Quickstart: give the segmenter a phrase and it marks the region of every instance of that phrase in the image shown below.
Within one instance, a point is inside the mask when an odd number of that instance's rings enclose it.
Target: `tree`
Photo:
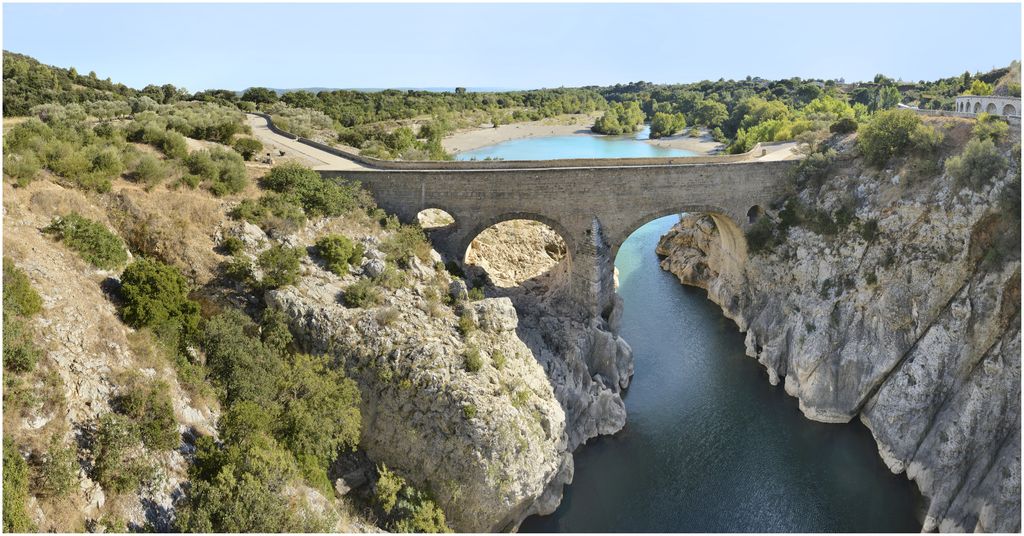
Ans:
[[[123,300],[121,315],[125,322],[135,328],[150,327],[167,334],[181,337],[178,342],[185,342],[198,334],[199,317],[199,304],[189,298],[190,285],[184,276],[174,267],[155,260],[141,258],[128,266],[122,274],[120,294]]]
[[[719,102],[712,100],[703,100],[697,106],[693,113],[692,118],[694,123],[712,128],[718,127],[729,117],[727,109],[725,105]]]
[[[875,110],[886,110],[897,107],[901,100],[901,96],[898,89],[892,85],[887,85],[879,89],[879,90],[875,100]]]
[[[234,150],[238,152],[247,161],[252,159],[252,157],[263,150],[263,145],[258,139],[247,137],[243,137],[235,140],[232,146]]]
[[[258,104],[270,104],[278,101],[278,97],[276,92],[270,89],[263,87],[251,87],[244,92],[241,98],[242,101],[249,101]]]
[[[660,112],[656,112],[651,122],[650,138],[654,139],[664,136],[670,136],[680,131],[686,127],[686,123],[685,116],[681,113],[671,114]]]
[[[966,95],[981,96],[993,95],[993,86],[979,79],[973,79],[969,88],[964,94]]]
[[[3,449],[3,532],[29,532],[35,529],[26,506],[28,495],[29,476],[27,463],[12,440],[5,436]]]

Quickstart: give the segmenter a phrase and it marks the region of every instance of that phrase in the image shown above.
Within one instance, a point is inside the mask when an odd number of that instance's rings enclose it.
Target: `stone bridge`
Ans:
[[[416,222],[419,211],[434,208],[446,211],[456,222],[431,234],[435,246],[447,259],[462,263],[474,237],[496,223],[517,218],[543,222],[560,234],[568,248],[571,265],[571,297],[592,313],[608,314],[612,302],[614,258],[623,242],[639,227],[655,219],[680,212],[700,212],[712,214],[730,251],[741,264],[747,255],[743,230],[762,214],[763,208],[784,194],[792,161],[734,163],[535,168],[515,169],[487,169],[319,171],[323,176],[358,180],[370,191],[380,206],[406,223]]]
[[[266,141],[304,144],[293,148],[323,152],[322,163],[341,156],[359,166],[317,166],[317,170],[326,178],[357,180],[370,191],[380,207],[407,223],[416,222],[418,214],[425,209],[444,209],[456,222],[430,234],[435,247],[447,259],[462,264],[473,238],[490,226],[507,220],[525,219],[543,222],[559,233],[567,245],[571,267],[571,299],[591,314],[609,315],[614,302],[614,259],[622,243],[639,227],[655,219],[682,212],[704,212],[714,217],[727,250],[740,265],[746,260],[746,244],[743,231],[763,213],[763,209],[785,193],[793,160],[792,144],[758,148],[744,155],[680,158],[457,162],[388,162],[370,159],[298,137],[272,141],[274,125],[264,115],[265,125],[253,123],[255,133]]]

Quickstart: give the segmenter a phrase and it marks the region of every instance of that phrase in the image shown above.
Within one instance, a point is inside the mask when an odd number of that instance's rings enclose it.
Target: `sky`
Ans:
[[[869,80],[877,73],[908,81],[929,80],[1004,66],[1021,56],[1021,8],[1019,4],[300,4],[192,4],[3,4],[3,49],[35,57],[46,64],[75,68],[134,87],[168,83],[194,91],[216,88],[241,90],[251,86],[282,88],[319,87],[343,88],[480,87],[515,89],[638,82],[678,83],[759,76],[770,80],[790,77]]]

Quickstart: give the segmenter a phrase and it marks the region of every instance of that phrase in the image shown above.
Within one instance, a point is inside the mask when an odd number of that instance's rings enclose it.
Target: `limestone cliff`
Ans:
[[[551,511],[559,502],[562,485],[572,479],[572,460],[568,452],[564,413],[555,398],[547,378],[531,352],[516,336],[517,316],[509,299],[500,298],[458,302],[451,308],[436,301],[452,281],[445,270],[413,258],[408,273],[412,280],[394,290],[385,290],[382,303],[371,307],[348,308],[339,301],[348,286],[382,257],[372,237],[365,237],[367,248],[366,264],[339,278],[310,260],[304,261],[302,280],[297,285],[266,293],[266,303],[287,313],[294,332],[308,350],[335,355],[362,390],[362,446],[371,459],[386,464],[434,495],[444,509],[451,525],[461,531],[492,531],[512,529],[529,513]],[[479,369],[470,363],[470,354],[480,357]]]
[[[899,168],[876,171],[864,165],[847,139],[839,143],[840,153],[821,184],[797,182],[795,197],[810,212],[833,215],[852,209],[852,223],[825,230],[798,225],[787,228],[783,241],[762,252],[726,251],[712,216],[688,214],[658,243],[663,268],[677,275],[682,283],[708,289],[708,295],[746,334],[747,353],[766,367],[770,383],[782,382],[808,418],[826,422],[845,422],[858,417],[871,429],[883,458],[893,472],[906,472],[929,502],[924,525],[925,531],[1020,531],[1020,241],[1007,247],[1001,236],[1019,229],[1019,148],[1002,147],[1010,169],[976,190],[961,187],[945,172],[923,179]],[[965,124],[944,125],[954,154]],[[770,211],[765,217],[777,220],[779,215]],[[745,257],[740,264],[725,261]]]

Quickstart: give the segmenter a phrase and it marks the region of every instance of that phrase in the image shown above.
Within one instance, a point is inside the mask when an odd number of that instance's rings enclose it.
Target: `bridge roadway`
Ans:
[[[369,159],[301,139],[290,139],[262,117],[252,117],[254,135],[265,141],[284,147],[321,162],[313,167],[324,177],[357,180],[373,194],[379,206],[406,222],[415,222],[419,212],[430,207],[445,210],[456,220],[454,224],[431,233],[433,243],[446,259],[462,263],[471,241],[484,229],[509,219],[528,219],[543,222],[557,231],[568,245],[571,265],[571,300],[593,314],[610,315],[614,301],[613,266],[618,249],[634,230],[653,219],[682,212],[703,212],[712,215],[719,229],[728,262],[740,267],[747,257],[743,230],[755,221],[769,204],[787,193],[789,172],[798,157],[790,143],[759,146],[745,155],[679,158],[629,159],[577,159],[542,161],[410,162],[392,162]]]

